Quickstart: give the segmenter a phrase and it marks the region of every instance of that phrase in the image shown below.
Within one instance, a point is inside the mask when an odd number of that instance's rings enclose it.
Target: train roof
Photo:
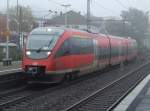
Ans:
[[[75,29],[62,27],[37,27],[39,28],[35,28],[33,31],[32,30],[30,34],[49,34],[49,32],[54,33],[58,32],[56,33],[61,34],[66,31],[78,32],[79,31],[83,33],[90,34],[98,35],[102,36],[107,37],[107,36],[111,38],[120,39],[121,40],[126,39],[135,40],[130,37],[127,38],[119,36],[108,35],[110,34],[106,35],[108,34],[97,33],[87,32],[89,31]]]
[[[45,34],[50,31],[55,30],[60,31],[58,30],[62,31],[60,30],[67,31],[71,31],[75,32],[79,31],[85,33],[94,34],[96,33],[91,33],[85,30],[74,29],[72,28],[58,27],[37,27],[39,28],[35,28],[33,31],[32,30],[30,34],[36,34],[34,33],[38,34],[45,33]]]
[[[37,27],[39,28],[35,28],[33,31],[32,30],[30,34],[49,34],[51,32],[64,32],[66,30],[58,27]]]

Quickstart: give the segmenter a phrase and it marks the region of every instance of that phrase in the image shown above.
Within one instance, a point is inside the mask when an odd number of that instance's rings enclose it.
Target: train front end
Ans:
[[[32,31],[28,37],[25,46],[24,53],[23,57],[22,68],[24,72],[28,82],[31,83],[43,83],[52,82],[56,82],[60,81],[60,78],[62,79],[61,75],[60,77],[61,78],[55,76],[57,75],[52,73],[55,69],[54,66],[55,64],[53,60],[53,53],[57,45],[57,42],[60,38],[64,31],[64,30],[56,28],[46,27],[40,27],[42,28],[37,28]],[[51,73],[51,74],[48,73],[52,72]]]

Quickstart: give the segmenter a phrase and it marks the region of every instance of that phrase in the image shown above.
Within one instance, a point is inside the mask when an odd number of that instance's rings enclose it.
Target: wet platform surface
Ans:
[[[136,87],[132,92],[127,95],[129,96],[126,96],[114,110],[115,111],[150,111],[150,75],[149,75],[137,86]]]
[[[9,73],[10,72],[20,71],[21,69],[21,61],[13,61],[11,65],[7,66],[4,66],[2,62],[0,62],[0,75]]]

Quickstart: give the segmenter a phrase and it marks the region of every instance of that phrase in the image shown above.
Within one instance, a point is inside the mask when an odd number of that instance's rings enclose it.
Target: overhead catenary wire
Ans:
[[[134,1],[129,0],[125,0],[128,7],[132,7],[132,3],[130,3]]]
[[[48,0],[48,1],[52,2],[57,5],[63,7],[61,6],[65,3],[58,2],[57,0],[57,2],[53,0]],[[72,4],[70,4],[71,6],[70,8],[73,10],[76,10],[80,12],[82,11],[73,7],[72,6]]]
[[[115,0],[120,6],[126,9],[128,9],[128,7],[123,4],[120,0]]]
[[[57,2],[53,0],[47,0],[50,1],[60,6],[64,3]]]
[[[101,8],[108,11],[108,12],[112,12],[112,10],[105,7],[101,4],[99,4],[101,3],[97,1],[99,0],[93,0],[93,1],[97,6],[101,6],[99,7]]]

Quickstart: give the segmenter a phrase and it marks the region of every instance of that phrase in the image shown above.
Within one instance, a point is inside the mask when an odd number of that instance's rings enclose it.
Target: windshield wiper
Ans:
[[[41,51],[45,45],[46,47],[47,45],[47,41],[45,44],[38,49],[37,50],[36,52],[38,53],[41,52]],[[48,48],[50,45],[53,41],[53,39],[51,39],[48,44]]]

